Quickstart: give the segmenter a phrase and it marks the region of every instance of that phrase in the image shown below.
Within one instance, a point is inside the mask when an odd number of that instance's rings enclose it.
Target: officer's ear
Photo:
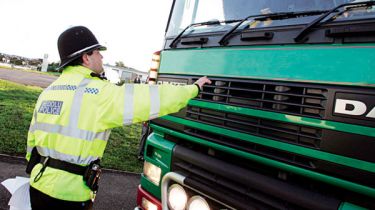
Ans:
[[[90,63],[89,55],[85,53],[82,55],[82,65],[88,67]]]

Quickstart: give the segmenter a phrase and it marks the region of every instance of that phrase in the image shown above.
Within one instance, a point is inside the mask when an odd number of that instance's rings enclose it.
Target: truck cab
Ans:
[[[375,209],[375,20],[375,1],[322,0],[174,0],[167,25],[163,49],[155,54],[150,72],[149,81],[156,84],[168,83],[178,85],[193,84],[200,76],[207,76],[213,83],[206,85],[197,97],[190,101],[188,106],[179,112],[150,121],[146,130],[143,152],[144,166],[137,198],[138,209],[208,210],[223,209]]]

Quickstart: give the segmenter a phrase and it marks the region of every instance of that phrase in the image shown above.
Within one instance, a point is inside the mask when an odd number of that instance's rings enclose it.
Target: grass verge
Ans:
[[[22,85],[2,80],[0,80],[0,153],[3,153],[11,155],[24,156],[26,152],[26,144],[28,128],[32,118],[32,113],[39,94],[42,92],[42,88]],[[141,124],[134,124],[134,125],[113,129],[105,152],[102,160],[102,164],[105,168],[109,168],[126,171],[139,173],[142,169],[142,163],[137,160],[137,154],[141,129]]]
[[[4,66],[0,65],[0,68],[10,70],[22,71],[36,73],[49,75],[56,76],[60,76],[61,74],[61,72],[50,72],[52,71],[46,72],[42,72],[37,70],[25,69],[13,68],[6,66]]]

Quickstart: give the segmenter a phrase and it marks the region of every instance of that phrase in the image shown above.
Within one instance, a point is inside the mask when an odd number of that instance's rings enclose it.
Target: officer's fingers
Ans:
[[[205,76],[200,78],[197,80],[197,83],[204,83],[202,84],[206,83],[209,83],[210,85],[211,81]]]
[[[211,84],[211,81],[205,76],[200,78],[194,83],[197,84],[200,88],[202,91],[203,85],[207,84],[205,83]]]
[[[207,84],[211,84],[211,80],[210,80],[205,76],[201,78],[202,80],[203,85],[207,83]]]

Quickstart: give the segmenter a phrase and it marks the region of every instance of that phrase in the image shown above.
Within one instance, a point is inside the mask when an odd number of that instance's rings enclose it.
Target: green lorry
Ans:
[[[375,209],[375,8],[374,1],[328,0],[174,0],[167,26],[163,49],[155,54],[150,72],[150,82],[159,84],[168,83],[179,85],[191,84],[205,74],[212,82],[180,112],[151,121],[145,131],[150,131],[144,143],[144,170],[138,192],[136,209],[158,210],[163,209],[183,210],[238,209]]]

